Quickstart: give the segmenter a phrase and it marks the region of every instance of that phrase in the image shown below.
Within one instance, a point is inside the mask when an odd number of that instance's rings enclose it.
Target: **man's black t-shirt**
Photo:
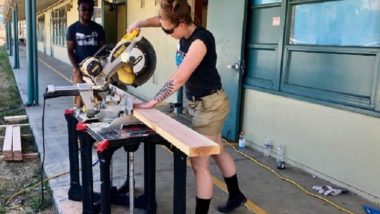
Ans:
[[[93,56],[100,47],[98,45],[98,41],[105,41],[105,32],[102,26],[92,21],[90,23],[88,26],[85,26],[80,23],[80,20],[70,25],[67,31],[66,40],[75,42],[75,56],[78,63],[82,62],[82,60],[90,56]]]
[[[197,27],[192,34],[189,39],[180,39],[180,47],[177,56],[181,56],[184,57],[188,51],[189,47],[191,46],[192,42],[198,39],[202,41],[206,46],[207,50],[206,54],[199,65],[192,74],[189,79],[185,84],[186,92],[186,96],[189,100],[193,97],[199,98],[210,94],[210,92],[221,89],[221,80],[217,70],[216,65],[217,56],[215,46],[215,40],[211,32],[201,27]]]

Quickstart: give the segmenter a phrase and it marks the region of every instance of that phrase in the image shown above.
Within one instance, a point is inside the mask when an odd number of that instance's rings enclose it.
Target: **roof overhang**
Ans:
[[[25,20],[25,0],[4,0],[3,19],[4,24],[11,16],[12,8],[14,8],[16,4],[18,8],[18,20]],[[71,5],[73,0],[36,0],[36,14],[37,14],[41,13],[49,8],[53,7],[64,2],[66,2]]]

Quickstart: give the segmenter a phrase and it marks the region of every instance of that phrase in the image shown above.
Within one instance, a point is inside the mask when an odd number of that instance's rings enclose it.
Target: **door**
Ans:
[[[224,137],[230,140],[236,140],[239,134],[240,122],[240,118],[241,88],[242,76],[244,68],[243,57],[244,50],[243,45],[246,11],[246,0],[209,0],[208,4],[207,19],[207,29],[213,33],[216,43],[216,49],[218,56],[217,63],[217,67],[222,80],[223,87],[230,101],[231,109],[229,114],[226,119],[222,133]]]
[[[117,13],[118,8],[116,4],[111,3],[107,2],[104,2],[104,27],[105,33],[106,43],[112,43],[116,44],[118,41],[117,28],[118,24],[115,25],[115,23],[119,23],[118,20],[118,11]]]

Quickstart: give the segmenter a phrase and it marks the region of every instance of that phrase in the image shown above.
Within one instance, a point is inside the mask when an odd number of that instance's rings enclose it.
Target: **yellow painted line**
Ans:
[[[71,83],[73,81],[62,74],[62,73],[53,67],[51,66],[47,63],[40,59],[39,60],[39,61],[54,72],[59,76],[66,80],[67,81]]]

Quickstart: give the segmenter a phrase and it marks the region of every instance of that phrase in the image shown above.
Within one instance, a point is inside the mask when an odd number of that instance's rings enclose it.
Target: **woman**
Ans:
[[[215,47],[215,41],[213,36],[210,32],[203,28],[195,25],[191,16],[191,9],[186,0],[161,0],[159,16],[152,17],[144,20],[138,21],[133,24],[128,28],[128,32],[144,27],[161,27],[164,32],[174,38],[179,40],[179,49],[177,52],[177,62],[178,68],[153,99],[145,103],[140,104],[136,104],[135,108],[153,108],[159,103],[174,93],[180,88],[185,85],[185,90],[188,103],[189,113],[193,115],[192,124],[194,129],[208,138],[221,145],[222,149],[221,154],[212,156],[215,160],[225,179],[229,193],[229,197],[226,204],[218,207],[218,211],[226,213],[231,211],[245,203],[247,199],[240,191],[236,174],[236,169],[234,161],[229,153],[223,149],[221,134],[224,120],[229,111],[229,106],[228,99],[223,91],[219,74],[216,68],[216,61],[217,57]],[[199,214],[208,212],[213,190],[212,176],[209,169],[209,156],[202,156],[190,158],[191,164],[195,175],[196,189],[196,213]]]

